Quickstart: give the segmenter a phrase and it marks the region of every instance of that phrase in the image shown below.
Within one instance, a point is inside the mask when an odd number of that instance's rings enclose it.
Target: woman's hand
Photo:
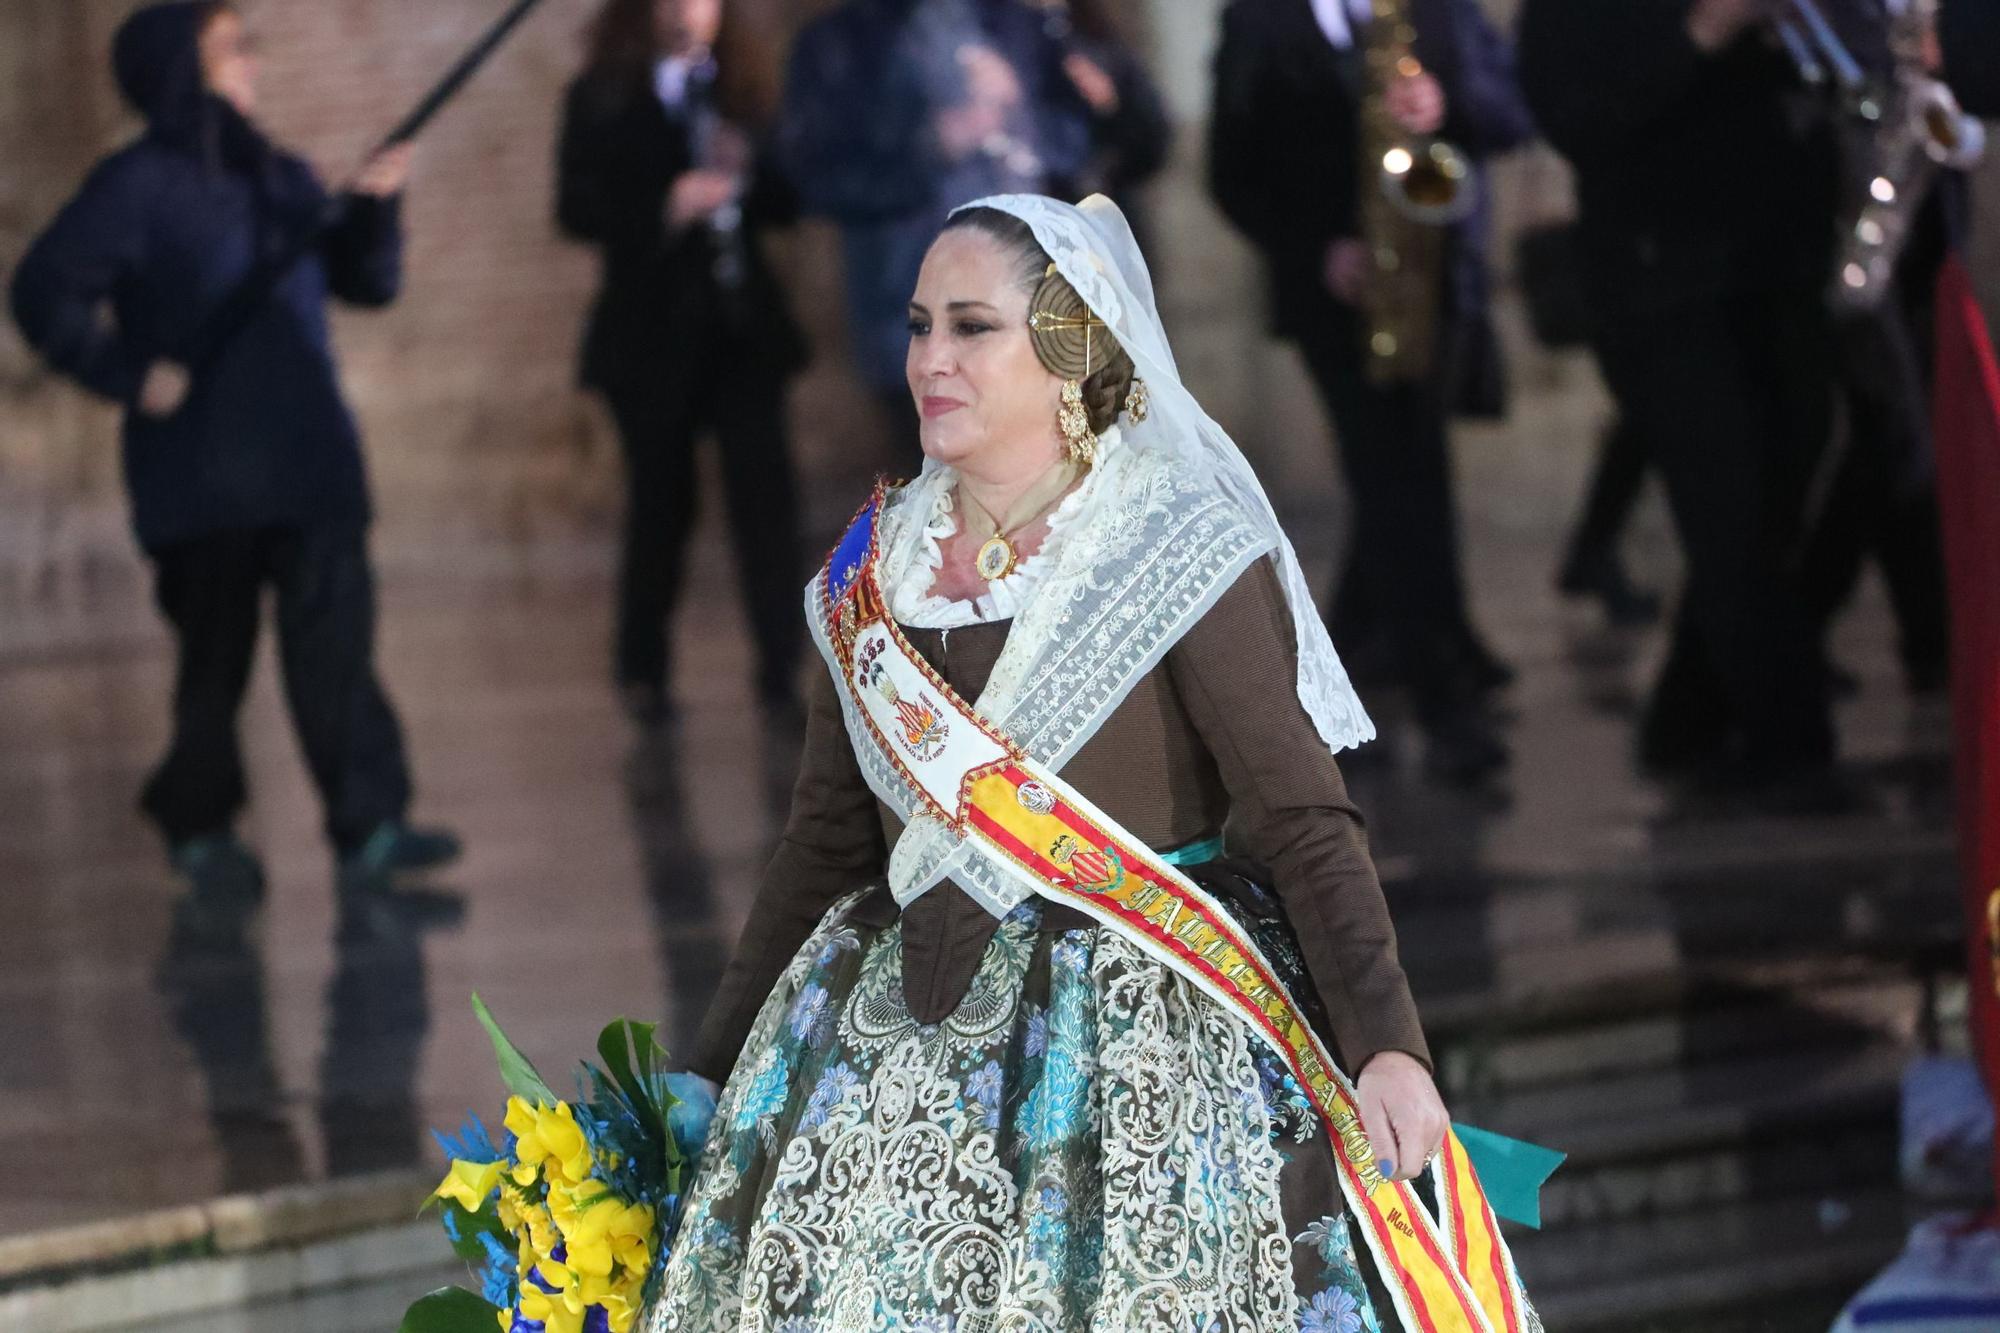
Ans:
[[[1413,1056],[1394,1050],[1380,1052],[1368,1061],[1356,1084],[1363,1124],[1384,1177],[1394,1180],[1410,1180],[1420,1173],[1444,1142],[1450,1119],[1429,1072]]]

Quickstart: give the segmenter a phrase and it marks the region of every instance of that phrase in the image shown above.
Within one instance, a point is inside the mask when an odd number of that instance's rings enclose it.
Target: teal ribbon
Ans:
[[[1537,1230],[1541,1228],[1540,1189],[1565,1159],[1567,1154],[1461,1123],[1453,1126],[1496,1215]]]
[[[1161,861],[1178,868],[1218,859],[1224,854],[1224,843],[1222,837],[1213,837],[1169,851],[1156,853]]]

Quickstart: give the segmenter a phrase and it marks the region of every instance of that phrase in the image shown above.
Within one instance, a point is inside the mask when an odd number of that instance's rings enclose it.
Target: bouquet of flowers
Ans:
[[[698,1155],[715,1108],[712,1090],[699,1076],[666,1072],[666,1053],[654,1039],[655,1025],[618,1020],[604,1028],[597,1046],[602,1065],[583,1064],[572,1100],[560,1099],[507,1037],[475,994],[474,1011],[492,1039],[508,1098],[503,1136],[497,1143],[476,1115],[455,1135],[437,1135],[452,1164],[432,1197],[456,1253],[473,1265],[481,1289],[446,1288],[423,1297],[407,1310],[400,1333],[537,1333],[627,1333],[656,1290],[678,1219],[683,1174]]]

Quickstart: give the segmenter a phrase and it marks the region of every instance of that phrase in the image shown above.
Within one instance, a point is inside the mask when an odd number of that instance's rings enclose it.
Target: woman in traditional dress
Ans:
[[[794,810],[702,1036],[694,1070],[727,1083],[648,1329],[696,1332],[1227,1330],[1527,1329],[1536,1327],[1441,1103],[1360,821],[1333,755],[1372,736],[1265,495],[1240,453],[1180,384],[1131,230],[1112,203],[1014,195],[957,210],[927,255],[910,308],[909,383],[923,422],[924,474],[870,502],[807,594],[808,618],[829,670],[816,674]]]

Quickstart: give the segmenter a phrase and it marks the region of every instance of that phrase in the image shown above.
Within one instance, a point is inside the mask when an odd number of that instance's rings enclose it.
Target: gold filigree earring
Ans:
[[[1098,439],[1092,430],[1088,411],[1083,401],[1081,381],[1073,377],[1064,382],[1061,393],[1061,406],[1058,413],[1058,426],[1064,442],[1065,452],[1070,461],[1087,468],[1094,462]]]
[[[1142,423],[1147,419],[1150,408],[1149,394],[1144,380],[1134,377],[1125,405],[1125,410],[1135,425]]]

